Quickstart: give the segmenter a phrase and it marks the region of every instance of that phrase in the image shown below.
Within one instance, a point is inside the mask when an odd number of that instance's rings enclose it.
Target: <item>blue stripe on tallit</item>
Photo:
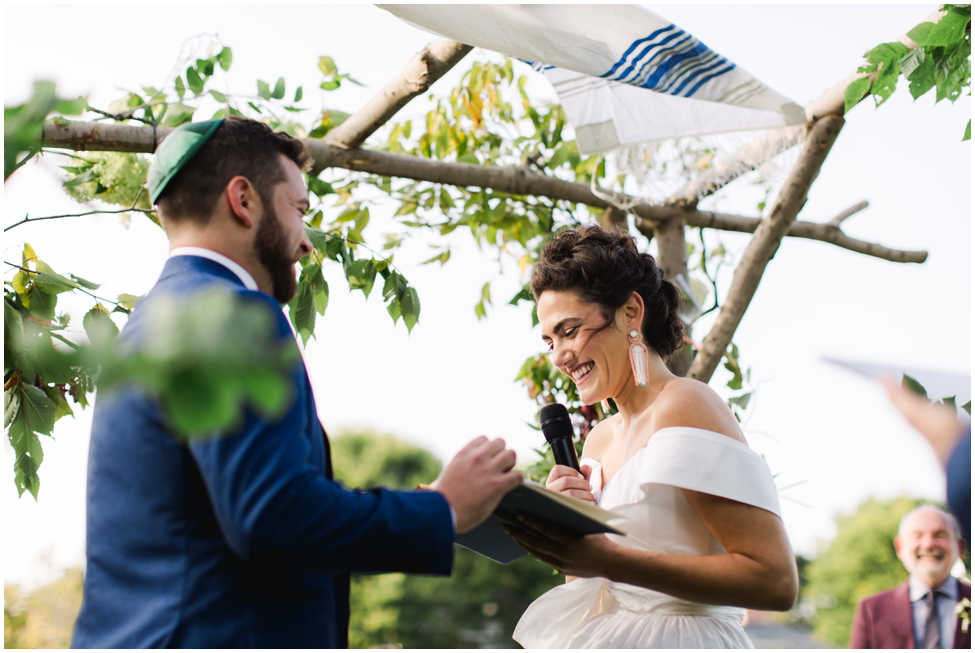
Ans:
[[[710,60],[704,64],[691,69],[693,71],[683,76],[683,79],[675,79],[673,84],[668,85],[667,92],[676,95],[680,95],[684,88],[696,78],[704,74],[708,73],[729,63],[725,58],[719,56],[715,59]],[[676,84],[676,89],[672,87]]]
[[[644,59],[651,50],[658,49],[658,51],[653,53],[649,58],[651,60],[661,53],[667,50],[675,50],[694,38],[678,29],[655,42],[648,44],[639,54],[632,58],[629,66],[622,72],[611,78],[622,81],[629,77],[633,71],[645,67],[646,64],[640,64],[639,62]],[[669,44],[669,47],[663,47]]]
[[[695,92],[704,84],[719,76],[728,72],[736,67],[736,64],[729,62],[730,65],[725,69],[708,76],[703,79],[689,91],[685,95],[685,97],[689,97]]]
[[[645,82],[640,86],[661,92],[667,92],[664,82],[671,70],[688,60],[698,58],[703,54],[710,52],[707,48],[698,42],[696,45],[681,52],[670,56],[660,65],[655,67]]]
[[[711,53],[673,71],[673,74],[669,75],[657,84],[656,89],[661,92],[670,93],[675,86],[681,83],[689,77],[695,76],[694,72],[723,60],[720,56],[712,52]]]
[[[690,97],[707,82],[734,69],[735,65],[711,50],[691,35],[672,24],[633,42],[618,61],[602,77],[667,94]],[[712,53],[719,60],[709,59],[679,72],[675,70],[693,58],[703,58]],[[698,77],[702,78],[686,92],[682,91]],[[663,61],[653,65],[649,62],[659,59],[663,55]],[[643,46],[639,53],[631,57],[639,47]]]
[[[656,38],[661,34],[677,27],[672,24],[664,28],[655,31],[645,38],[634,41],[624,53],[620,60],[606,73],[599,76],[605,78],[611,78],[619,67],[625,63],[629,55],[641,44],[645,42],[650,41]]]

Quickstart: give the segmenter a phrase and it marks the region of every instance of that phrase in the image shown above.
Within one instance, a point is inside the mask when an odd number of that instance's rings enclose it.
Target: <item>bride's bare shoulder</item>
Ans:
[[[741,442],[747,444],[736,419],[731,411],[718,394],[706,384],[693,379],[678,378],[668,382],[653,403],[651,417],[651,428],[653,432],[667,427],[684,426],[705,429],[725,435]]]
[[[597,460],[601,460],[602,454],[610,444],[612,440],[613,427],[620,418],[618,414],[614,414],[598,423],[590,432],[586,437],[583,448],[583,456]]]

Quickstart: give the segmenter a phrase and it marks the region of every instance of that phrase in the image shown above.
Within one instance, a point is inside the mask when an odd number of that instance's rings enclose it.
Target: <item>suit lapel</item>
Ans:
[[[901,648],[916,648],[916,642],[914,632],[914,625],[913,608],[910,600],[908,583],[905,582],[895,588],[894,604],[897,615],[887,624],[898,641],[907,643]]]

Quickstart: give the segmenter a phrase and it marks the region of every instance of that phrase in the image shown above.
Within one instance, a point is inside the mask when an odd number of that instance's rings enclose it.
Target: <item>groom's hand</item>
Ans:
[[[448,464],[434,483],[430,487],[443,495],[454,510],[456,518],[456,534],[461,534],[471,530],[486,520],[495,509],[504,495],[523,481],[522,473],[513,470],[516,460],[515,452],[506,448],[502,439],[490,440],[482,435],[466,445]]]

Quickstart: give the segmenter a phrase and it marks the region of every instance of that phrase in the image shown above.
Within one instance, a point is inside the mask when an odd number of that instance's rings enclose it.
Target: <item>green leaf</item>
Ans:
[[[970,21],[965,15],[953,12],[949,12],[936,23],[925,22],[920,24],[907,33],[909,38],[922,46],[950,46],[964,38],[966,29]]]
[[[315,289],[307,279],[300,279],[297,293],[290,305],[292,319],[295,329],[302,338],[303,344],[307,345],[308,339],[313,336],[316,318],[315,303]]]
[[[101,284],[96,284],[92,282],[77,276],[73,274],[69,274],[70,278],[80,285],[90,290],[95,290],[99,288]]]
[[[297,102],[302,101],[301,100],[303,96],[303,87],[299,86],[296,90],[295,94],[294,99],[293,101],[297,103]]]
[[[162,123],[163,127],[177,127],[187,122],[191,121],[195,110],[191,107],[181,103],[177,103],[169,106]]]
[[[267,83],[262,80],[258,79],[257,82],[258,91],[257,92],[259,96],[265,100],[270,100],[271,96],[271,91]]]
[[[370,217],[369,208],[364,208],[356,215],[353,227],[349,231],[349,239],[356,241],[362,241],[362,231],[368,224]]]
[[[361,289],[367,299],[372,290],[377,272],[376,262],[371,259],[360,259],[351,264],[346,274],[350,289]]]
[[[276,83],[275,87],[271,93],[271,98],[276,99],[283,99],[285,92],[285,82],[283,78],[279,78]]]
[[[218,54],[216,58],[220,66],[224,71],[228,71],[231,65],[233,59],[232,50],[228,47],[224,47]]]
[[[918,381],[904,373],[902,381],[902,387],[917,394],[926,399],[928,398],[926,390]]]
[[[119,332],[118,328],[111,319],[109,313],[105,307],[98,303],[87,313],[83,319],[83,326],[91,344],[97,349],[101,349],[108,348],[112,343]]]
[[[729,403],[737,405],[742,409],[746,409],[752,395],[753,393],[749,392],[742,395],[728,399]]]
[[[971,136],[971,118],[968,122],[962,141],[970,140]]]
[[[431,263],[439,261],[443,265],[449,260],[451,253],[450,249],[448,248],[439,254],[427,260],[422,262],[421,265],[431,264]]]
[[[940,403],[947,408],[951,410],[954,415],[957,415],[956,396],[952,396],[943,398]]]
[[[962,407],[970,416],[971,414],[971,401],[965,403]]]
[[[934,61],[932,57],[926,57],[912,72],[909,78],[909,90],[913,98],[916,99],[928,92],[936,83]]]
[[[33,280],[36,287],[43,291],[54,295],[80,288],[80,285],[71,280],[55,273],[43,273],[36,276]]]
[[[223,104],[227,104],[227,97],[222,93],[213,89],[212,88],[209,92],[214,99]]]
[[[4,341],[5,349],[8,348],[14,352],[23,352],[26,348],[26,342],[24,337],[23,318],[20,311],[6,301],[4,301]]]
[[[868,77],[862,77],[852,82],[847,88],[844,95],[844,113],[848,112],[857,104],[862,100],[865,95],[870,91],[871,81]]]
[[[417,292],[414,288],[409,287],[408,291],[401,301],[402,316],[409,332],[411,332],[413,327],[417,324],[420,312],[420,304]]]
[[[55,421],[59,420],[62,417],[74,414],[70,406],[57,387],[53,385],[49,386],[45,386],[44,390],[49,399],[54,403],[56,411],[55,416]]]
[[[117,302],[130,310],[134,309],[137,303],[143,296],[136,296],[131,294],[123,293],[117,296]]]
[[[566,161],[575,147],[569,143],[563,143],[555,152],[552,157],[546,165],[547,168],[554,169],[562,165]]]
[[[925,53],[924,48],[919,47],[912,50],[906,55],[900,59],[899,63],[901,71],[904,75],[904,76],[909,78],[916,68],[922,64],[925,58]]]
[[[55,106],[55,111],[63,115],[77,115],[82,113],[87,108],[88,104],[84,97],[79,97],[75,100],[59,100]]]
[[[175,375],[172,380],[160,393],[165,415],[171,426],[179,434],[185,437],[212,434],[223,428],[231,426],[238,414],[237,394],[235,390],[236,380],[220,379],[191,370]]]
[[[289,405],[289,396],[290,384],[278,374],[256,372],[242,376],[241,380],[250,403],[261,413],[266,416],[271,417],[278,415]]]
[[[327,56],[321,56],[318,65],[319,68],[325,76],[331,76],[337,74],[337,68],[332,58]]]
[[[56,295],[45,292],[35,285],[31,287],[28,296],[30,314],[37,318],[51,320],[55,318],[55,309],[57,301]]]
[[[49,435],[53,430],[56,418],[56,407],[44,391],[32,385],[20,382],[19,386],[21,413],[17,416],[17,420],[22,420],[25,429],[34,432]],[[25,441],[26,448],[22,450],[18,448],[18,444],[12,443],[19,456],[24,451],[30,452],[31,444]]]
[[[184,98],[186,88],[180,76],[177,76],[174,81],[176,93],[180,100]]]
[[[187,84],[192,92],[197,96],[201,94],[204,88],[204,83],[197,70],[193,67],[188,67],[185,74],[186,76]]]
[[[340,86],[340,82],[336,80],[327,81],[323,82],[320,86],[321,89],[328,91],[337,90]]]
[[[333,187],[327,182],[316,177],[308,177],[308,190],[319,197],[323,197],[329,194],[335,194]]]

